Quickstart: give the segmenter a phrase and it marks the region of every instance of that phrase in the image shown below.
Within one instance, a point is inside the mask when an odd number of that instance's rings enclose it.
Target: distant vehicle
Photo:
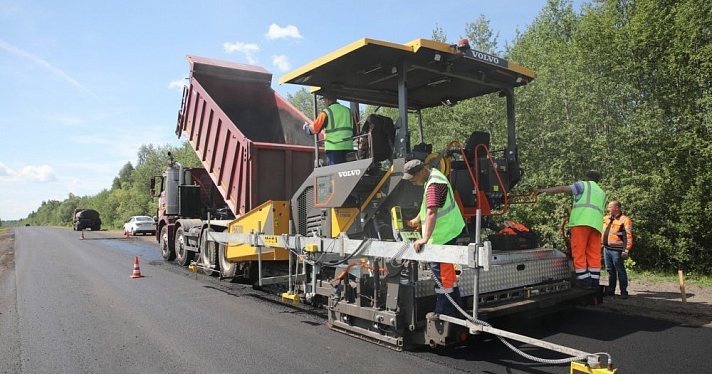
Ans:
[[[100,231],[102,222],[101,221],[99,213],[95,210],[91,209],[86,209],[78,208],[73,211],[72,218],[72,223],[74,231],[80,231],[86,229],[90,229],[93,231]]]
[[[134,236],[140,233],[145,234],[149,233],[155,236],[156,230],[156,224],[155,220],[151,217],[147,216],[132,216],[124,225],[124,232],[127,232]]]

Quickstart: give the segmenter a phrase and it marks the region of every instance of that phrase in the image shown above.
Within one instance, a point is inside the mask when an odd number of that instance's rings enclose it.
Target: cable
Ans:
[[[367,244],[370,245],[370,244],[373,239],[369,238],[361,242],[361,243],[357,249],[346,257],[340,260],[334,262],[326,263],[322,263],[318,262],[323,266],[330,267],[334,267],[345,263],[356,255],[363,251],[367,246]],[[335,242],[332,242],[332,246],[333,246]]]
[[[589,354],[561,359],[547,359],[538,357],[525,353],[501,336],[495,335],[501,342],[511,350],[523,357],[532,361],[547,364],[566,364],[575,361],[582,361],[591,355]],[[492,327],[492,325],[484,321],[479,320],[470,315],[457,304],[448,293],[443,293],[446,297],[455,308],[468,320],[474,323],[488,327]],[[430,275],[440,289],[444,289],[439,279],[433,274]],[[610,363],[610,354],[603,352],[599,353],[595,353],[594,355],[607,355]],[[473,302],[478,302],[477,300],[473,300]]]
[[[403,265],[403,261],[401,258],[406,251],[410,246],[411,242],[404,242],[404,243],[401,247],[390,259],[390,265],[394,267],[398,267]],[[397,261],[399,260],[401,261],[400,265],[394,262]]]

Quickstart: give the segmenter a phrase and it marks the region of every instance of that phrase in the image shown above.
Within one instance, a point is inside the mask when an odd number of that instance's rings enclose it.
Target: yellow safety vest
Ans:
[[[604,209],[606,197],[605,193],[596,182],[590,181],[584,181],[584,190],[578,200],[574,200],[573,206],[570,217],[568,227],[581,226],[589,226],[603,233],[603,223]]]
[[[447,185],[448,191],[445,203],[442,207],[437,210],[436,223],[430,238],[427,244],[445,244],[458,236],[463,230],[465,223],[460,211],[453,197],[453,192],[450,184],[447,178],[438,169],[432,169],[428,180],[424,188],[423,199],[421,204],[420,215],[421,220],[424,221],[426,216],[427,190],[429,186],[434,183]]]
[[[327,151],[336,150],[353,150],[353,140],[348,140],[344,141],[343,139],[353,137],[353,119],[350,110],[346,107],[338,103],[333,103],[324,110],[327,116],[328,121],[325,131],[325,148]]]

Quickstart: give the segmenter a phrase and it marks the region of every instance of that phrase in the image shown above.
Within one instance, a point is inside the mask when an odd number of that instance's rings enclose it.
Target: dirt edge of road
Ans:
[[[9,269],[14,268],[14,233],[12,229],[4,228],[0,228],[0,274]]]
[[[674,322],[682,325],[712,327],[712,287],[703,287],[695,285],[686,285],[686,291],[687,301],[682,303],[679,284],[675,283],[639,281],[634,278],[630,280],[629,291],[630,297],[626,300],[618,296],[605,298],[602,304],[589,307],[614,313],[646,317]],[[12,228],[0,228],[0,275],[6,271],[14,268],[14,232]]]

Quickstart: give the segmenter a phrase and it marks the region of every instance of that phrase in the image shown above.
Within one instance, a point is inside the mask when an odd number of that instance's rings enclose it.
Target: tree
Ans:
[[[492,54],[498,54],[497,47],[497,40],[500,34],[494,32],[491,27],[490,22],[484,15],[480,15],[476,21],[467,23],[465,27],[466,37],[469,41],[471,47],[480,51]]]
[[[287,94],[287,100],[299,110],[309,118],[316,118],[316,116],[313,112],[313,96],[305,87],[301,87],[293,94]],[[324,106],[319,103],[318,110],[322,110]]]
[[[134,168],[130,162],[127,162],[120,170],[118,175],[113,181],[112,185],[112,189],[121,188],[126,188],[131,186],[132,180],[132,175],[134,171]]]

